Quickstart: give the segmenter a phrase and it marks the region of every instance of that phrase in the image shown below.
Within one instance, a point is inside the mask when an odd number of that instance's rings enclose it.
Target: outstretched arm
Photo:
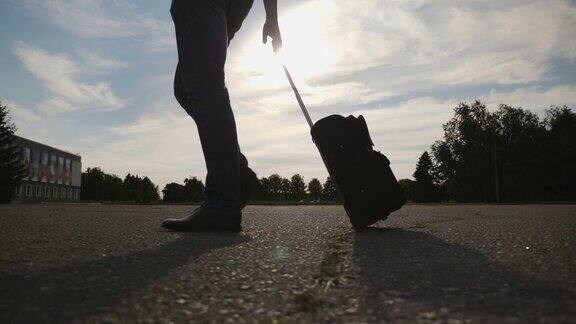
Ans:
[[[266,20],[263,29],[263,43],[266,44],[268,37],[272,38],[272,43],[274,51],[277,52],[281,49],[282,45],[282,40],[281,33],[279,27],[278,21],[277,6],[277,0],[263,0],[265,8],[266,14]]]

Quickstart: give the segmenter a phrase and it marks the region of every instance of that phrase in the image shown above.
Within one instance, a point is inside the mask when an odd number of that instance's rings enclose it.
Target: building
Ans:
[[[27,170],[26,175],[21,185],[17,190],[17,201],[75,201],[80,199],[81,179],[81,157],[77,155],[43,144],[17,136],[17,141],[21,147],[22,151],[22,160]]]

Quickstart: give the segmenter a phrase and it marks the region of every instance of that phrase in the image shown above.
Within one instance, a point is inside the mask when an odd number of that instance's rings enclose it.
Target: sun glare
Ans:
[[[309,79],[329,72],[335,61],[335,50],[328,38],[329,22],[329,13],[333,2],[329,0],[316,0],[293,8],[279,15],[279,19],[284,45],[282,50],[276,56],[272,51],[270,45],[264,45],[260,42],[252,42],[243,49],[240,59],[240,65],[244,71],[252,76],[250,82],[257,86],[274,87],[285,85],[286,81],[280,68],[283,63],[291,70],[296,80],[303,82]],[[259,29],[254,38],[261,39],[261,31]]]

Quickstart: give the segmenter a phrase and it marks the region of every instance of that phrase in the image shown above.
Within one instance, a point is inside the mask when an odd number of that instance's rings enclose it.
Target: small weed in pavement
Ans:
[[[344,283],[345,279],[345,273],[346,269],[344,260],[349,251],[349,244],[346,243],[347,237],[337,239],[328,246],[328,250],[325,254],[320,266],[319,272],[314,279],[314,283],[303,291],[295,293],[295,300],[304,311],[316,311],[325,304],[324,296],[331,288],[336,287]]]

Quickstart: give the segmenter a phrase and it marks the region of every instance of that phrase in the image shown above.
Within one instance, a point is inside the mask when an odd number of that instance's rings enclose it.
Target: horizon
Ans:
[[[442,136],[442,124],[448,121],[459,102],[481,100],[493,111],[500,104],[522,107],[542,116],[543,111],[553,105],[576,105],[576,38],[571,31],[576,30],[576,4],[572,1],[495,1],[469,2],[395,1],[382,4],[375,0],[339,3],[327,0],[279,2],[279,18],[284,38],[283,58],[291,69],[314,121],[331,114],[364,114],[377,150],[387,155],[398,179],[411,179],[418,157]],[[11,0],[0,4],[0,17],[8,26],[0,30],[0,69],[0,100],[8,106],[21,136],[82,155],[84,167],[100,167],[104,172],[118,175],[137,174],[148,177],[162,189],[167,183],[183,181],[189,175],[204,181],[205,169],[195,124],[173,98],[172,79],[177,57],[168,1],[135,2],[122,0],[106,5],[100,0],[66,1]],[[260,179],[276,173],[284,178],[299,173],[306,179],[325,179],[327,175],[290,88],[270,48],[261,44],[260,30],[264,15],[261,3],[255,2],[253,10],[231,44],[227,67],[227,80],[238,128],[240,145]]]

